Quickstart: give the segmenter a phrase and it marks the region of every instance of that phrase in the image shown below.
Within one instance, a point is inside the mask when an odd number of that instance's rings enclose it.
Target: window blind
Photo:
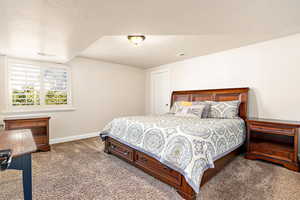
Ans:
[[[40,82],[41,68],[32,66],[15,64],[10,68],[10,83],[12,98],[12,105],[14,106],[35,105],[40,105],[40,96],[41,86]]]
[[[48,105],[55,105],[68,104],[68,77],[67,70],[65,69],[56,68],[52,68],[50,69],[45,69],[44,74],[44,80],[45,100],[45,104]]]

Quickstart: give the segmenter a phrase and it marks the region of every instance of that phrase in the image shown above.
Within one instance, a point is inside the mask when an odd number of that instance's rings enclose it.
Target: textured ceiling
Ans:
[[[104,36],[94,43],[80,54],[80,56],[90,58],[102,60],[110,62],[144,68],[149,68],[182,60],[198,56],[205,55],[221,51],[239,47],[255,43],[261,41],[272,39],[278,35],[267,34],[251,35],[244,34],[236,35],[223,35],[150,35],[146,36],[146,40],[139,46],[134,45],[128,41],[126,36]],[[183,57],[178,55],[184,53]]]
[[[0,0],[0,53],[10,56],[59,62],[66,62],[78,55],[141,67],[149,67],[224,50],[300,32],[300,0],[228,0],[224,1],[216,0],[187,0],[183,1],[165,0],[154,0],[150,1],[142,0],[121,1],[117,0],[28,0],[24,1],[16,0]],[[131,46],[124,36],[134,33],[142,33],[148,36],[144,44],[138,47]],[[38,52],[56,55],[54,56],[37,56]],[[175,55],[180,51],[185,51],[186,56],[180,57]]]

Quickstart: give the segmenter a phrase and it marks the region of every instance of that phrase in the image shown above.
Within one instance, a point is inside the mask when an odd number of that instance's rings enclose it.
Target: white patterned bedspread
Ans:
[[[217,119],[209,118],[203,119],[192,117],[182,117],[166,114],[167,115],[145,116],[140,116],[116,118],[107,125],[104,129],[101,137],[109,136],[119,141],[145,153],[155,158],[169,167],[179,172],[184,175],[187,181],[197,194],[199,192],[202,175],[205,170],[214,167],[214,161],[236,149],[244,143],[245,139],[245,122],[241,119]]]

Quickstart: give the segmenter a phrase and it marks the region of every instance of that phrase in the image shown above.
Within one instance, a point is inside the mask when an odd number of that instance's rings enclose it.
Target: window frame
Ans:
[[[48,112],[55,111],[76,110],[73,108],[72,89],[72,72],[70,67],[66,65],[46,62],[34,61],[29,61],[17,59],[7,58],[5,64],[5,84],[6,92],[5,90],[6,109],[3,113],[15,113]],[[57,68],[61,68],[66,70],[68,75],[67,84],[67,98],[68,96],[67,104],[55,105],[46,105],[44,100],[45,100],[44,84],[42,80],[40,82],[41,85],[40,90],[40,105],[32,105],[12,106],[12,97],[11,82],[10,84],[11,79],[10,68],[15,64],[21,64],[35,66],[41,68],[41,80],[44,73],[45,69]]]

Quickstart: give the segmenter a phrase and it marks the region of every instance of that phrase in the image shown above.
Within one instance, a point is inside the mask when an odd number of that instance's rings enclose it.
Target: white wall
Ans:
[[[149,100],[150,92],[149,77],[151,71],[159,69],[170,68],[171,90],[184,90],[217,88],[240,87],[250,87],[251,91],[249,105],[250,103],[249,115],[258,117],[273,118],[292,120],[300,120],[300,94],[299,90],[300,82],[300,34],[243,47],[209,55],[169,64],[150,69],[148,69],[146,87],[146,112],[150,113],[150,104]]]
[[[144,90],[145,86],[145,74],[143,70],[127,66],[103,62],[79,57],[72,60],[68,65],[70,65],[72,69],[72,89],[73,103],[76,110],[72,111],[49,113],[52,118],[50,122],[50,138],[54,139],[85,134],[99,131],[111,120],[115,117],[126,115],[133,115],[144,114],[144,98],[145,94]],[[2,100],[0,106],[1,109]]]

